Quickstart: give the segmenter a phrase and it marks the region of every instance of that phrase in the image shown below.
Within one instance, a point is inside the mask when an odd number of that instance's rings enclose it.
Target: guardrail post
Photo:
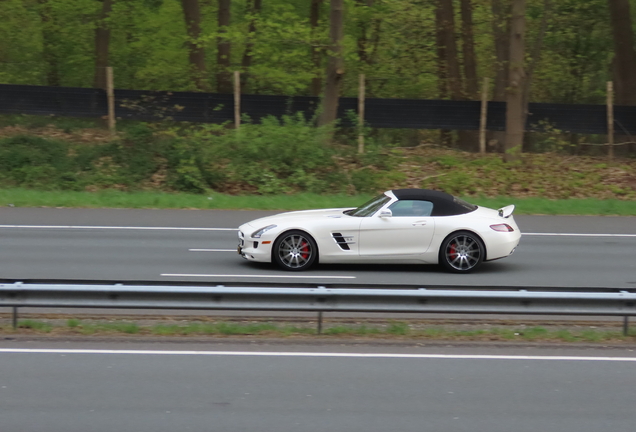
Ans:
[[[323,317],[323,313],[324,312],[320,311],[318,313],[318,320],[317,333],[318,335],[322,334]]]
[[[13,309],[12,320],[13,329],[17,329],[18,311],[18,307],[13,306],[15,307],[11,308]]]
[[[623,325],[623,334],[624,336],[628,336],[629,330],[629,316],[624,316]]]

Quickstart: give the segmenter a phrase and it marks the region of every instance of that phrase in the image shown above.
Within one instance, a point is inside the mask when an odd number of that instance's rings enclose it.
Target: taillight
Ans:
[[[506,224],[494,224],[496,225],[491,225],[490,228],[496,231],[501,232],[513,232],[514,230],[510,225]]]

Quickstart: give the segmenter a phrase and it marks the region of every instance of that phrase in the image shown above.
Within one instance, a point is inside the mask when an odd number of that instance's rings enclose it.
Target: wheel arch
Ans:
[[[279,233],[272,242],[272,246],[275,245],[279,238],[291,232],[300,232],[306,235],[312,239],[316,246],[316,256],[314,264],[318,264],[320,257],[320,249],[319,245],[314,236],[305,229],[297,228],[287,228]],[[275,249],[273,246],[271,249],[270,256],[271,262],[275,262],[274,259]]]
[[[452,231],[444,237],[439,245],[438,252],[438,259],[441,263],[442,254],[442,250],[443,246],[448,238],[458,233],[463,232],[467,232],[473,234],[479,240],[481,244],[484,249],[484,257],[483,262],[487,261],[488,256],[488,252],[486,244],[481,235],[478,234],[475,230],[467,228],[460,229],[456,229]]]

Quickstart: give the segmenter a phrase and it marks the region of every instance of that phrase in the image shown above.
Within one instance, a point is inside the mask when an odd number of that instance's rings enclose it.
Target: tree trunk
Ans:
[[[465,97],[470,100],[477,100],[481,97],[479,89],[477,71],[477,60],[475,50],[473,23],[473,13],[472,0],[461,0],[462,43],[463,56],[464,76],[465,85],[464,90]],[[479,132],[470,130],[472,131],[459,131],[459,143],[466,151],[479,152]]]
[[[318,72],[321,67],[321,54],[320,49],[317,45],[315,40],[320,18],[320,11],[323,0],[311,0],[310,13],[311,38],[312,42],[311,49],[311,62],[314,68],[315,74],[311,81],[310,90],[310,96],[319,96],[322,88],[322,81]]]
[[[248,39],[243,56],[241,65],[242,70],[241,79],[241,89],[246,89],[252,58],[253,43],[250,38],[252,37],[256,31],[256,16],[262,11],[262,0],[253,0],[251,10],[252,18],[251,18],[248,30]]]
[[[438,0],[440,13],[442,37],[444,43],[448,86],[450,93],[451,99],[456,100],[463,100],[465,97],[462,87],[462,81],[455,35],[455,26],[454,17],[453,0]]]
[[[218,29],[219,35],[217,38],[217,72],[216,76],[217,84],[217,92],[222,93],[233,93],[232,74],[230,70],[231,64],[231,44],[225,34],[230,24],[230,14],[231,0],[218,0]]]
[[[435,14],[436,39],[437,53],[437,77],[439,97],[441,100],[448,98],[447,66],[446,61],[446,53],[444,37],[443,22],[443,16],[439,2],[436,7]],[[442,146],[452,147],[452,135],[450,130],[440,130],[440,142]]]
[[[450,95],[452,100],[466,100],[466,95],[463,88],[460,64],[459,59],[456,42],[455,21],[453,0],[438,0],[440,13],[442,35],[445,51],[447,78]],[[477,135],[469,131],[461,130],[457,132],[457,146],[463,150],[470,151],[475,151],[478,147]]]
[[[330,124],[336,120],[341,83],[344,76],[344,66],[342,42],[344,31],[344,26],[343,13],[344,9],[343,0],[331,0],[330,5],[330,38],[331,44],[326,73],[325,91],[323,96],[322,105],[322,111],[318,123],[319,126]]]
[[[540,60],[543,43],[548,26],[549,21],[551,17],[552,5],[552,0],[544,0],[543,9],[543,14],[539,34],[534,43],[530,56],[530,61],[526,69],[526,77],[523,88],[523,101],[524,125],[526,124],[529,113],[530,115],[528,108],[533,74],[536,67]],[[524,151],[529,151],[529,145],[528,140],[524,140]]]
[[[201,31],[200,25],[201,19],[199,4],[198,0],[181,0],[185,21],[188,38],[187,45],[192,79],[197,89],[203,91],[208,89],[206,78],[205,54],[204,48],[199,45],[198,41]]]
[[[525,118],[523,107],[523,91],[525,76],[524,64],[525,50],[525,0],[513,0],[512,7],[512,15],[510,41],[510,65],[509,76],[510,80],[506,100],[506,135],[504,159],[507,162],[513,161],[519,159],[522,148],[525,126],[524,122]]]
[[[509,64],[509,50],[510,26],[509,21],[510,11],[508,3],[504,6],[501,0],[492,0],[491,7],[493,19],[492,26],[495,50],[494,77],[493,101],[497,101],[502,102],[506,100],[506,89],[508,85]],[[495,131],[491,135],[488,143],[492,143],[495,151],[500,152],[504,151],[505,131]]]
[[[496,61],[495,66],[495,73],[494,92],[493,99],[496,101],[504,101],[506,98],[506,89],[508,84],[510,45],[510,22],[509,20],[510,10],[502,5],[502,0],[492,0],[493,28]]]
[[[46,78],[46,86],[60,86],[61,84],[58,59],[55,50],[55,43],[56,37],[54,33],[51,29],[52,20],[50,8],[48,4],[48,0],[39,0],[38,2],[40,6],[39,11],[40,18],[42,25],[42,33],[43,47],[42,56],[46,66],[45,78]]]
[[[473,24],[472,0],[461,0],[462,35],[463,43],[464,71],[466,93],[471,100],[479,98],[479,91],[477,71],[477,64],[475,50]]]
[[[365,64],[370,64],[370,58],[367,52],[368,46],[367,27],[368,23],[360,19],[359,26],[359,35],[357,39],[357,46],[358,56],[361,62]],[[374,1],[372,0],[357,0],[358,7],[365,7],[372,8]]]
[[[636,105],[636,53],[634,50],[634,38],[631,20],[629,0],[608,0],[613,38],[614,42],[614,78],[616,93],[615,101],[617,105]]]
[[[381,23],[381,18],[374,16],[374,18],[367,22],[361,20],[359,23],[359,35],[357,41],[357,46],[358,56],[363,68],[365,66],[371,66],[374,62],[379,42]],[[371,8],[374,6],[374,0],[357,0],[357,6]],[[373,97],[373,90],[370,82],[366,84],[365,92],[368,97]],[[361,72],[364,73],[364,68]]]
[[[95,63],[94,86],[96,88],[101,88],[105,89],[107,85],[106,71],[106,67],[109,66],[109,53],[110,31],[108,24],[104,21],[111,15],[113,0],[102,0],[102,10],[99,17],[95,31]]]

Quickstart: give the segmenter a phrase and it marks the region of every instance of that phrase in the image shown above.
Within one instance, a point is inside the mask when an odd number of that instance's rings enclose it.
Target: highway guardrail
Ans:
[[[200,310],[239,310],[314,311],[319,313],[318,331],[322,326],[322,312],[411,313],[500,314],[550,315],[622,316],[624,320],[624,333],[627,334],[630,316],[636,315],[636,293],[625,290],[605,290],[596,292],[588,290],[574,291],[570,289],[562,291],[552,287],[543,291],[536,288],[532,290],[510,288],[505,290],[475,287],[456,289],[427,288],[393,289],[367,287],[345,288],[309,287],[235,286],[212,285],[208,286],[95,284],[56,284],[15,282],[0,284],[0,307],[13,308],[13,326],[17,326],[18,308],[26,307],[149,309]]]

